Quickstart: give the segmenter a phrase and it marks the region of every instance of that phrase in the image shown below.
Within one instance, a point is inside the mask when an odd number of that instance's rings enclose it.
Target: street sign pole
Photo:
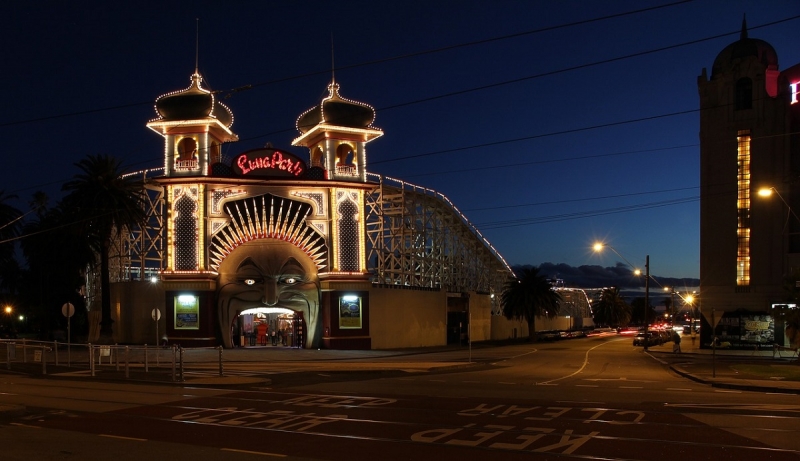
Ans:
[[[157,366],[159,363],[159,354],[158,349],[160,345],[159,343],[158,322],[160,320],[161,314],[160,310],[158,308],[154,308],[151,313],[153,319],[155,324],[155,330],[156,334],[155,339],[156,350]]]
[[[68,367],[71,366],[71,329],[70,320],[74,313],[75,312],[74,307],[71,303],[67,302],[62,307],[62,313],[67,319],[67,334],[68,356]]]

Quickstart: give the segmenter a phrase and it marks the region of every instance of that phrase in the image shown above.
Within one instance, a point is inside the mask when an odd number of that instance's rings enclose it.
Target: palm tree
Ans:
[[[595,324],[614,326],[619,327],[627,324],[631,318],[631,308],[622,297],[618,287],[611,287],[602,289],[599,300],[592,306]]]
[[[501,301],[503,308],[503,314],[507,319],[524,320],[528,323],[529,341],[536,341],[535,320],[537,316],[552,318],[558,314],[561,298],[560,294],[554,291],[547,278],[538,273],[538,268],[524,268],[518,278],[512,278],[507,282],[501,297]]]
[[[122,176],[121,161],[105,155],[90,155],[75,164],[81,171],[62,187],[63,191],[68,192],[62,203],[65,210],[78,219],[83,233],[99,255],[100,263],[101,315],[100,330],[101,340],[111,340],[113,333],[112,328],[108,255],[112,239],[119,236],[125,229],[144,224],[146,216],[141,182],[131,176],[127,177]]]

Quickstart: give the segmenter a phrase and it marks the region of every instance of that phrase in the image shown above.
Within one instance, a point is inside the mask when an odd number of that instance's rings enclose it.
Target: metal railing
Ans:
[[[223,347],[186,349],[176,345],[170,347],[117,345],[104,345],[50,341],[41,341],[25,339],[1,339],[0,347],[4,348],[6,367],[9,371],[15,366],[19,368],[25,367],[28,372],[34,371],[28,363],[41,363],[41,374],[46,376],[48,364],[60,368],[88,370],[91,377],[96,377],[99,371],[108,371],[121,372],[125,379],[130,379],[132,369],[139,373],[163,373],[168,371],[171,382],[183,382],[185,378],[186,351],[217,350],[218,376],[224,376]],[[206,358],[202,363],[209,363]]]

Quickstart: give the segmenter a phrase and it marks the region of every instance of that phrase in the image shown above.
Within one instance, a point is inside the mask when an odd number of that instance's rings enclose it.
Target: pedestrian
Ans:
[[[274,327],[271,331],[271,340],[272,346],[276,346],[277,344],[277,337],[276,332]]]
[[[674,341],[673,349],[673,353],[681,353],[681,349],[680,345],[681,341],[681,337],[677,332],[673,332],[673,343]]]

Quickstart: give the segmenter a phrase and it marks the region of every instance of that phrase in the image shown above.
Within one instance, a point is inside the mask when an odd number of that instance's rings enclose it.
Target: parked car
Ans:
[[[648,332],[646,338],[648,347],[651,346],[663,344],[659,334],[655,332]],[[645,346],[645,332],[641,332],[637,333],[633,340],[633,346]]]

